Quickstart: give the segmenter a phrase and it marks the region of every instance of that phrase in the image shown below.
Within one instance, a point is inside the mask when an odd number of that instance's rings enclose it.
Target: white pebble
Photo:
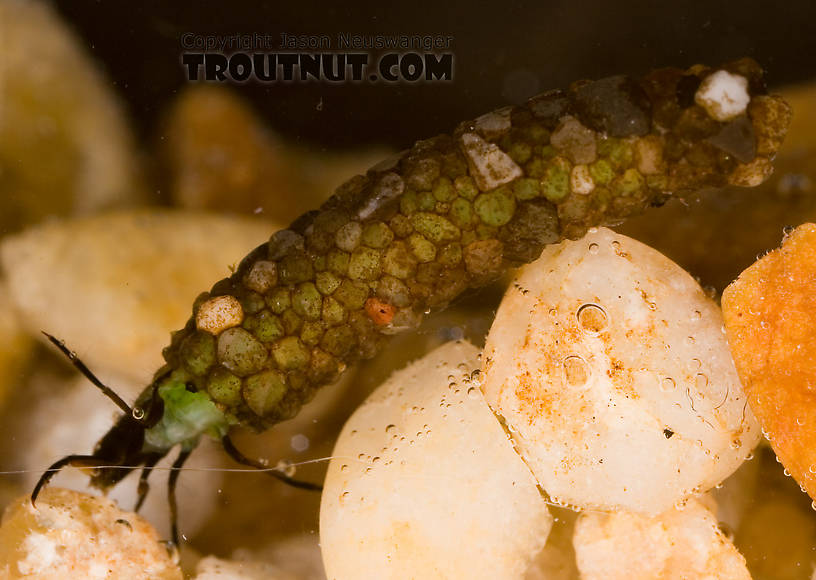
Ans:
[[[748,92],[748,80],[742,76],[730,73],[724,70],[720,70],[710,75],[703,80],[695,95],[695,102],[706,110],[711,117],[719,121],[727,121],[744,113],[750,100]]]
[[[624,512],[612,514],[584,513],[578,519],[574,536],[576,559],[582,580],[646,580],[656,578],[704,578],[708,580],[750,580],[745,559],[719,529],[715,516],[700,501],[692,500],[680,509],[671,509],[655,518]]]
[[[510,182],[519,177],[523,177],[523,171],[513,160],[496,145],[485,141],[482,137],[474,133],[466,133],[461,136],[461,145],[477,187],[482,191],[487,191]]]
[[[347,422],[333,452],[321,501],[320,540],[327,576],[335,580],[366,578],[422,578],[519,579],[544,545],[553,521],[528,469],[515,452],[502,428],[482,398],[477,382],[471,379],[471,371],[478,367],[478,349],[464,342],[449,342],[403,370],[397,372],[371,395]]]
[[[485,397],[495,412],[503,417],[517,448],[544,489],[556,500],[585,509],[626,509],[651,514],[662,512],[684,498],[717,485],[740,465],[760,438],[760,430],[746,403],[723,333],[721,311],[686,272],[653,249],[602,227],[580,240],[547,247],[539,260],[521,269],[502,302],[487,339],[483,361]]]

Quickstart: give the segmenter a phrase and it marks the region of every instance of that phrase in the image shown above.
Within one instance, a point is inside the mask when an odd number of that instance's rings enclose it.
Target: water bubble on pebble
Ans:
[[[598,334],[607,326],[608,320],[606,312],[601,306],[593,303],[588,303],[581,306],[577,312],[577,318],[579,323],[584,331],[590,334]]]
[[[563,365],[567,384],[570,386],[575,387],[583,386],[587,381],[589,377],[589,368],[585,360],[581,357],[577,355],[570,355],[564,359]]]

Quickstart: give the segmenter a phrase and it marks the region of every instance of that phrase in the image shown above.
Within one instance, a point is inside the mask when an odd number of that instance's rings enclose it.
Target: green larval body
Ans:
[[[791,113],[782,98],[765,95],[760,67],[746,58],[718,68],[659,69],[637,79],[622,76],[576,83],[565,91],[554,91],[532,98],[524,105],[504,108],[459,125],[453,133],[418,142],[411,149],[342,185],[319,210],[308,213],[250,253],[234,272],[196,300],[190,320],[164,351],[163,381],[207,396],[224,417],[214,417],[207,406],[199,431],[222,431],[231,423],[264,429],[295,415],[320,387],[332,383],[351,363],[374,356],[388,335],[417,327],[426,312],[444,307],[466,289],[483,286],[510,267],[535,260],[545,245],[582,236],[589,227],[613,224],[684,192],[729,184],[753,186],[770,174],[772,157],[781,144]],[[751,102],[735,115],[719,113],[701,100],[700,86],[719,70],[743,79]],[[192,440],[188,428],[181,439],[150,432],[174,427],[164,422],[147,432],[155,448]],[[166,414],[175,406],[163,393]]]

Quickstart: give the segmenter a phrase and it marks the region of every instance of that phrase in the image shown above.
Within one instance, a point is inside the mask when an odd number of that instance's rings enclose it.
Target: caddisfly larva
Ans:
[[[575,83],[567,90],[544,93],[519,106],[504,108],[459,125],[453,133],[421,141],[400,156],[346,182],[319,210],[305,214],[250,253],[231,276],[219,282],[195,301],[192,316],[163,352],[166,363],[132,407],[111,393],[58,341],[52,339],[125,413],[89,455],[70,455],[55,463],[38,481],[32,500],[59,468],[69,465],[92,468],[91,484],[105,491],[141,466],[139,502],[145,497],[150,470],[175,446],[182,448],[173,466],[180,469],[202,434],[220,438],[229,456],[255,468],[261,464],[241,455],[229,439],[229,428],[241,424],[261,431],[295,415],[320,386],[332,383],[348,365],[374,355],[387,335],[417,327],[424,313],[444,307],[466,289],[487,284],[509,267],[535,260],[545,245],[581,236],[589,227],[610,224],[664,202],[670,195],[726,184],[754,186],[771,174],[771,160],[784,139],[791,110],[780,97],[766,95],[759,65],[746,58],[718,68],[659,69],[637,79],[623,76]],[[173,540],[177,540],[174,489],[179,471],[174,468],[169,479]],[[306,487],[317,487],[271,472],[278,478]]]

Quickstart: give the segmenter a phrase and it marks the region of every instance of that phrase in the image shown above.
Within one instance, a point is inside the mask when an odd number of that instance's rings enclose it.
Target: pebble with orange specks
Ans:
[[[744,412],[745,400],[721,328],[721,313],[691,276],[655,250],[602,227],[591,231],[584,239],[548,247],[537,261],[521,269],[515,283],[529,292],[507,291],[488,336],[482,363],[485,396],[495,413],[501,416],[519,452],[552,500],[584,509],[624,509],[655,515],[690,496],[715,486],[739,466],[759,439],[759,428],[750,412]]]
[[[816,224],[803,224],[786,237],[781,248],[766,255],[747,269],[724,291],[722,302],[728,341],[751,407],[767,435],[775,452],[787,469],[812,498],[816,498],[816,439],[812,427],[816,419],[816,345],[811,338],[816,321],[816,295],[812,292],[816,281]]]

